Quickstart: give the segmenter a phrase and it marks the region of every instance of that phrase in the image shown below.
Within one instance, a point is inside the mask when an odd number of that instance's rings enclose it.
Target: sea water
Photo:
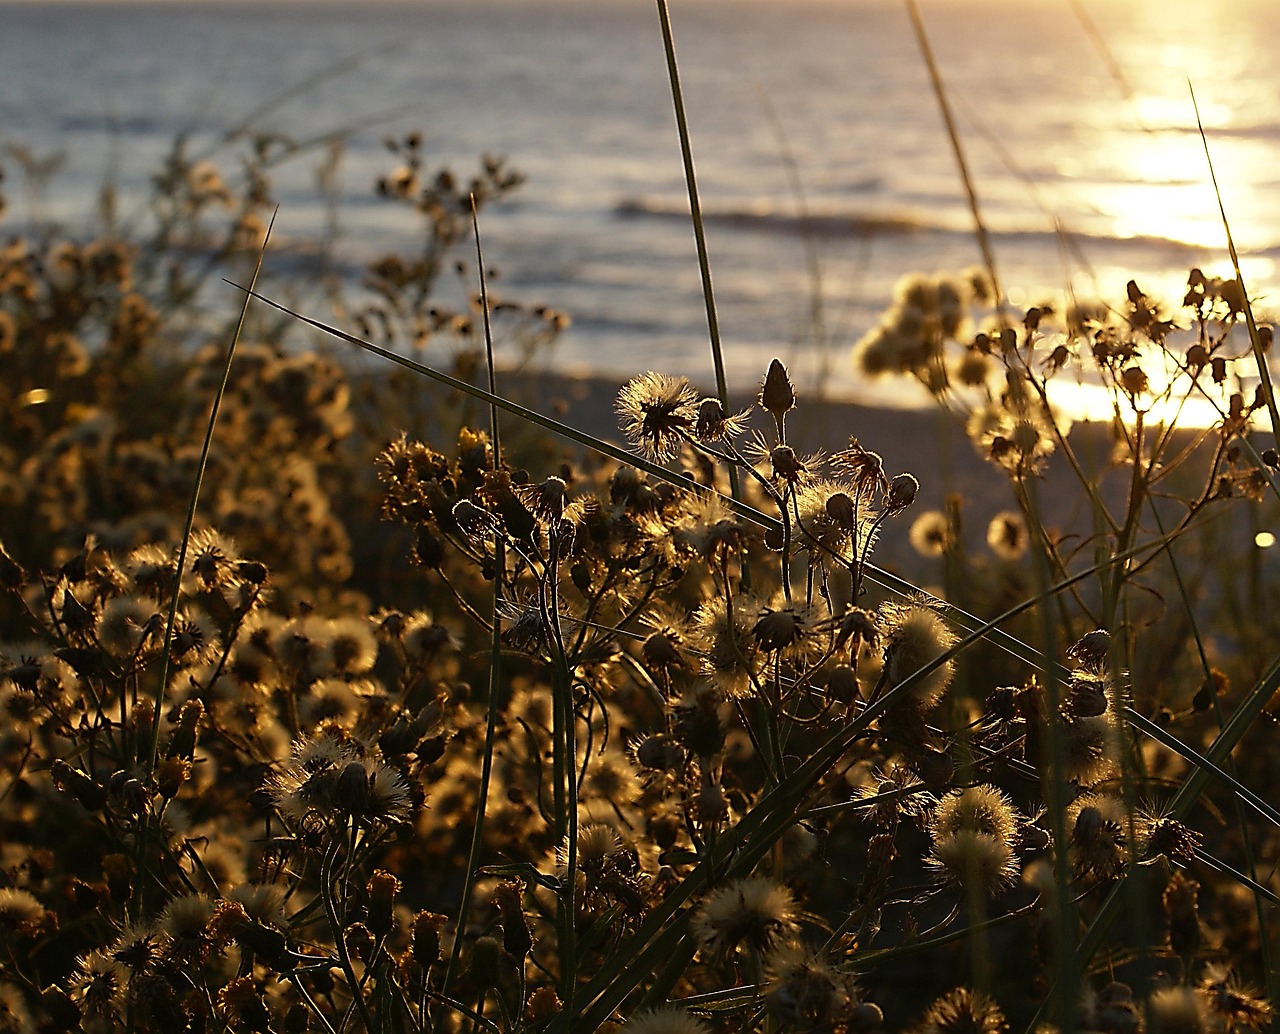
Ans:
[[[179,135],[236,179],[236,130],[278,132],[307,146],[274,172],[280,209],[274,239],[282,257],[327,233],[329,206],[314,177],[329,138],[344,139],[337,246],[353,277],[361,262],[387,249],[411,250],[417,228],[403,207],[373,198],[373,183],[396,164],[382,139],[420,129],[427,163],[469,174],[481,153],[503,154],[528,181],[482,216],[483,242],[501,294],[567,311],[574,323],[543,361],[557,369],[626,376],[649,367],[711,381],[707,324],[656,6],[649,0],[451,0],[229,3],[0,2],[0,144],[10,211],[0,232],[55,225],[74,236],[93,233],[96,197],[104,183],[116,185],[122,217],[143,228],[150,179]],[[1229,276],[1225,239],[1187,84],[1193,85],[1246,276],[1263,309],[1274,296],[1280,244],[1280,71],[1268,45],[1280,28],[1280,5],[1264,0],[919,0],[1006,288],[1015,305],[1064,295],[1122,300],[1127,279],[1176,303],[1190,266]],[[759,380],[771,355],[786,357],[800,386],[863,402],[903,406],[919,399],[900,385],[860,380],[848,358],[851,345],[878,319],[898,278],[913,271],[961,270],[979,263],[971,212],[905,6],[901,0],[670,0],[730,381],[739,389]],[[25,182],[11,146],[59,167],[43,188]]]

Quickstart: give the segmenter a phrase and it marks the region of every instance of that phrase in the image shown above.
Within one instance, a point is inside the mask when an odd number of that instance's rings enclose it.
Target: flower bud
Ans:
[[[477,939],[472,946],[467,973],[472,985],[478,990],[487,990],[497,986],[499,975],[499,968],[503,959],[504,952],[503,943],[493,936],[482,936]]]
[[[774,417],[780,428],[785,414],[795,406],[795,394],[785,367],[779,359],[774,358],[771,362],[759,396],[760,405]]]
[[[377,942],[370,928],[362,922],[356,922],[347,927],[344,933],[344,940],[348,952],[364,963],[367,968],[372,962],[376,952]]]
[[[530,951],[533,943],[521,904],[522,884],[512,881],[504,881],[498,885],[492,900],[502,914],[503,944],[505,951],[517,960],[522,960]]]
[[[157,787],[162,797],[167,800],[172,800],[190,775],[191,767],[191,762],[183,758],[171,756],[163,760],[156,770]]]
[[[393,928],[393,909],[395,896],[401,888],[401,883],[394,875],[383,870],[376,870],[368,882],[366,890],[369,897],[367,924],[370,931],[378,938],[384,938]]]
[[[891,481],[887,492],[885,505],[888,512],[897,513],[906,509],[914,502],[918,492],[919,484],[916,478],[909,474],[905,473],[898,475]]]
[[[412,928],[412,943],[411,947],[413,958],[425,971],[440,960],[440,933],[448,919],[440,914],[427,911],[420,911],[415,915]]]

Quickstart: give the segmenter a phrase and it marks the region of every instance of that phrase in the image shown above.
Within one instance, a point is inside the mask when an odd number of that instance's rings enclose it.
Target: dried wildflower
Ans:
[[[233,542],[212,529],[202,529],[191,536],[188,552],[188,563],[200,586],[205,589],[219,588],[235,576],[236,567],[240,559]]]
[[[268,780],[267,789],[282,815],[296,823],[303,822],[309,814],[338,820],[352,818],[369,823],[393,824],[408,818],[412,796],[402,776],[378,758],[336,738],[326,730],[316,737],[295,742],[293,760]]]
[[[705,1024],[677,1006],[661,1006],[636,1013],[621,1026],[619,1034],[710,1034],[710,1030]]]
[[[929,510],[920,514],[912,524],[908,534],[908,539],[913,549],[922,557],[939,557],[955,546],[955,540],[948,518],[941,511]]]
[[[1067,654],[1086,667],[1095,669],[1105,667],[1111,640],[1110,633],[1103,629],[1095,629],[1082,637],[1068,649]]]
[[[670,530],[671,542],[679,553],[691,554],[717,566],[737,554],[747,540],[748,532],[745,523],[729,509],[717,494],[697,492],[692,494],[682,509],[678,522]]]
[[[392,873],[379,869],[374,872],[367,885],[366,890],[368,897],[368,910],[367,926],[374,935],[380,938],[386,936],[393,927],[393,909],[395,897],[401,890],[401,882]]]
[[[190,894],[172,899],[165,907],[158,920],[157,926],[166,939],[165,954],[183,963],[200,962],[204,960],[210,949],[208,926],[213,914],[213,900],[202,894]]]
[[[96,950],[79,960],[70,985],[72,999],[92,1017],[106,1017],[114,1014],[128,983],[128,971],[107,952],[102,950]]]
[[[372,668],[377,656],[377,647],[372,630],[367,621],[354,617],[345,617],[334,620],[329,627],[329,653],[335,672],[345,675],[357,675],[366,673]]]
[[[693,811],[702,827],[716,827],[726,822],[730,814],[729,801],[721,781],[707,762],[711,755],[699,754],[702,764],[699,776],[699,787],[695,798]],[[723,735],[721,732],[718,752],[723,748]],[[698,750],[691,744],[691,750],[698,755]]]
[[[753,876],[733,881],[711,892],[705,900],[694,921],[696,935],[705,948],[715,957],[727,959],[741,949],[762,958],[797,930],[795,901],[789,889],[763,876]]]
[[[1066,825],[1069,831],[1068,856],[1076,877],[1093,877],[1100,880],[1111,880],[1121,875],[1126,867],[1129,855],[1128,832],[1131,824],[1122,800],[1112,795],[1085,793],[1068,806],[1066,813]]]
[[[1143,823],[1142,853],[1145,865],[1163,858],[1176,865],[1185,866],[1191,864],[1201,843],[1200,835],[1172,817],[1156,815],[1146,817]]]
[[[996,1003],[981,993],[965,987],[959,987],[945,994],[932,1005],[923,1018],[913,1029],[913,1034],[1004,1034],[1008,1029],[1008,1023]]]
[[[194,667],[211,661],[218,655],[221,645],[212,622],[202,614],[195,612],[180,613],[174,623],[170,651],[171,659],[175,665],[182,667]]]
[[[704,777],[712,766],[708,763],[723,752],[726,735],[725,726],[721,716],[721,694],[714,685],[703,682],[695,682],[685,687],[675,709],[672,733],[683,746],[704,762],[703,767]]]
[[[1162,901],[1168,924],[1168,942],[1173,952],[1184,959],[1191,958],[1201,945],[1203,934],[1198,908],[1199,883],[1185,874],[1183,870],[1174,870],[1162,895]]]
[[[685,754],[679,743],[667,734],[657,734],[646,738],[635,745],[634,754],[636,762],[643,768],[661,772],[674,772],[684,763]]]
[[[45,909],[33,895],[27,891],[15,888],[2,888],[0,892],[0,937],[6,937],[15,933],[21,934],[33,932],[41,925],[46,915]]]
[[[156,602],[144,596],[124,595],[113,598],[105,606],[97,628],[98,641],[116,657],[130,657],[137,653],[147,640],[163,632],[163,615]]]
[[[271,1016],[263,1000],[262,993],[250,975],[234,979],[218,991],[217,1004],[220,1011],[232,1028],[266,1034],[269,1028]]]
[[[437,656],[441,651],[454,645],[450,632],[443,626],[435,623],[431,614],[423,611],[417,611],[408,616],[405,620],[401,638],[406,658],[414,665],[425,664]]]
[[[1066,687],[1064,710],[1074,719],[1098,717],[1106,713],[1109,706],[1109,698],[1110,688],[1109,679],[1104,675],[1081,670],[1073,673]]]
[[[765,608],[751,630],[762,649],[770,653],[782,651],[799,643],[806,632],[806,616],[803,608],[796,606],[787,606],[777,610]]]
[[[625,754],[611,745],[597,754],[587,769],[583,783],[583,799],[607,802],[612,809],[628,804],[635,799],[639,791],[639,780],[633,765]]]
[[[1199,990],[1211,1019],[1228,1034],[1244,1031],[1262,1031],[1270,1025],[1274,1012],[1272,1005],[1255,990],[1242,983],[1236,975],[1227,968],[1217,964],[1213,964],[1207,967],[1202,977]]]
[[[685,378],[649,372],[628,382],[619,392],[616,407],[622,422],[622,428],[628,439],[646,455],[659,462],[665,462],[676,455],[685,436],[695,424],[697,394]]]
[[[857,493],[869,491],[887,492],[889,483],[884,471],[882,458],[878,454],[861,447],[856,438],[850,437],[848,447],[833,454],[831,458],[832,466],[846,475],[853,483]]]
[[[1018,559],[1025,553],[1029,543],[1029,535],[1021,514],[1011,511],[1003,511],[992,518],[987,528],[986,539],[988,546],[999,559],[1008,562],[1012,562]]]
[[[1149,386],[1149,379],[1143,370],[1137,366],[1130,366],[1123,371],[1120,376],[1120,385],[1125,392],[1131,396],[1135,396],[1146,393]]]
[[[780,1025],[808,1030],[834,1028],[849,1021],[858,1005],[856,985],[851,975],[837,970],[819,955],[794,945],[782,944],[768,957],[765,969],[767,982],[764,1000],[766,1010]]]
[[[918,493],[919,483],[915,477],[904,472],[894,477],[889,484],[888,488],[884,493],[884,504],[885,512],[890,515],[896,515],[912,505]]]
[[[796,486],[804,479],[815,462],[815,457],[800,457],[789,445],[778,445],[769,450],[768,456],[771,466],[771,475],[774,480]]]
[[[793,540],[796,547],[813,555],[821,562],[831,559],[848,563],[852,558],[851,547],[866,548],[870,523],[874,518],[874,512],[857,512],[850,495],[856,490],[851,485],[829,480],[816,480],[803,483],[795,494],[794,506],[798,530]]]
[[[606,823],[586,823],[579,828],[576,841],[577,863],[581,869],[597,869],[602,867],[613,854],[622,850],[623,845],[622,838],[612,826]],[[557,851],[557,874],[563,878],[567,873],[568,859],[568,840]]]
[[[302,682],[312,681],[331,668],[330,648],[331,625],[327,622],[312,615],[293,619],[276,626],[270,642],[271,655],[281,666],[290,671]]]
[[[440,933],[448,922],[448,917],[427,911],[420,911],[414,915],[411,933],[411,949],[413,958],[425,971],[440,960]]]
[[[644,641],[642,648],[642,654],[647,665],[654,670],[665,671],[675,668],[685,668],[687,664],[679,649],[682,638],[676,630],[669,628],[664,628],[650,634]]]
[[[1151,994],[1147,1001],[1147,1012],[1149,1019],[1148,1031],[1152,1034],[1208,1034],[1211,1030],[1208,1008],[1202,996],[1190,987],[1177,986],[1158,989]]]
[[[124,566],[125,572],[131,579],[138,592],[157,600],[166,600],[173,592],[174,579],[176,575],[176,559],[168,551],[157,546],[142,546],[127,557]]]
[[[968,422],[967,431],[970,438],[991,460],[1014,476],[1021,477],[1038,472],[1056,447],[1056,434],[1066,435],[1071,422],[1066,415],[1056,410],[1049,411],[1040,399],[1030,394],[1011,372],[1009,386],[999,401],[974,410]]]
[[[1091,786],[1111,776],[1116,769],[1118,752],[1118,732],[1113,713],[1109,704],[1107,710],[1095,716],[1079,715],[1063,715],[1063,738],[1066,751],[1065,775],[1083,786]]]
[[[922,605],[895,606],[883,608],[882,637],[889,689],[896,687],[928,665],[949,654],[958,640],[936,611]],[[947,689],[954,674],[954,661],[948,657],[926,675],[915,680],[909,691],[910,697],[926,708],[935,706]]]
[[[1095,994],[1088,987],[1082,996],[1081,1007],[1081,1021],[1091,1030],[1116,1034],[1141,1034],[1143,1027],[1142,1011],[1134,998],[1132,990],[1127,984],[1113,981]]]
[[[1014,884],[1019,874],[1016,855],[1010,842],[991,834],[970,828],[962,828],[935,835],[927,863],[938,879],[944,883],[958,886],[987,898],[993,897]]]
[[[991,359],[977,349],[967,348],[956,363],[954,369],[954,377],[961,384],[967,387],[980,387],[986,384],[991,374],[992,366]]]
[[[125,927],[117,938],[107,950],[115,961],[135,973],[149,970],[159,959],[161,952],[156,930],[149,924],[130,924]]]
[[[551,477],[538,484],[521,487],[516,493],[537,519],[555,525],[565,516],[568,503],[566,482],[558,477]]]
[[[513,881],[502,881],[496,889],[491,899],[502,915],[503,937],[503,945],[506,952],[515,959],[523,959],[534,945],[522,904],[523,884]]]
[[[471,944],[466,974],[471,986],[480,992],[496,987],[500,977],[500,971],[505,959],[504,947],[501,940],[492,936],[481,936]]]
[[[715,398],[704,398],[699,404],[693,433],[700,441],[711,443],[725,441],[738,436],[746,430],[749,413],[747,411],[731,416],[726,414],[720,401]]]
[[[826,689],[831,698],[842,704],[847,705],[852,703],[860,698],[860,689],[856,672],[848,665],[841,664],[832,669],[828,678]]]
[[[743,597],[735,601],[731,610],[726,597],[718,596],[703,604],[695,614],[692,643],[702,654],[704,671],[727,696],[743,696],[751,691],[751,679],[758,669],[759,659],[753,641],[753,628],[755,617],[760,611],[759,604]]]
[[[931,826],[934,837],[946,836],[965,829],[981,832],[1011,844],[1017,840],[1020,823],[1018,814],[1008,796],[991,784],[981,784],[945,795],[938,803],[933,814]]]

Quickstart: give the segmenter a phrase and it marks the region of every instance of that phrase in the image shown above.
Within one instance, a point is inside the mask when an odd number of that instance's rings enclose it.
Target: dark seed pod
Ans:
[[[90,811],[97,811],[106,803],[108,791],[88,776],[61,759],[57,759],[53,763],[51,771],[55,785]]]
[[[393,928],[393,912],[394,900],[401,887],[400,881],[392,874],[383,870],[376,870],[367,884],[367,892],[369,899],[367,925],[370,931],[378,938],[384,938]]]
[[[860,694],[856,672],[849,665],[839,665],[832,672],[828,680],[827,690],[833,698],[843,704],[848,704],[858,699]]]
[[[369,798],[369,787],[368,774],[363,765],[358,762],[350,762],[338,774],[334,791],[337,803],[352,815],[362,815],[367,807]]]
[[[412,938],[411,949],[414,960],[426,971],[440,959],[440,932],[447,921],[447,917],[428,911],[420,911],[415,915],[412,928]]]
[[[772,415],[780,428],[785,414],[795,406],[795,394],[785,367],[779,359],[774,358],[771,362],[759,396],[760,405]]]

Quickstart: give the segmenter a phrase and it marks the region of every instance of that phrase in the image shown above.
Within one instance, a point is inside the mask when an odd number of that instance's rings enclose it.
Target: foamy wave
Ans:
[[[914,212],[880,212],[860,211],[811,213],[807,216],[762,206],[702,210],[705,224],[758,233],[771,233],[792,236],[813,235],[832,238],[846,238],[934,234],[968,236],[973,234],[972,224]],[[1168,252],[1202,253],[1203,245],[1156,235],[1119,236],[1071,229],[1067,234],[1076,243],[1161,250]],[[619,217],[689,221],[688,208],[647,199],[627,199],[616,205],[615,212]],[[1059,234],[1049,227],[1002,225],[996,224],[987,227],[994,240],[1056,246]]]

